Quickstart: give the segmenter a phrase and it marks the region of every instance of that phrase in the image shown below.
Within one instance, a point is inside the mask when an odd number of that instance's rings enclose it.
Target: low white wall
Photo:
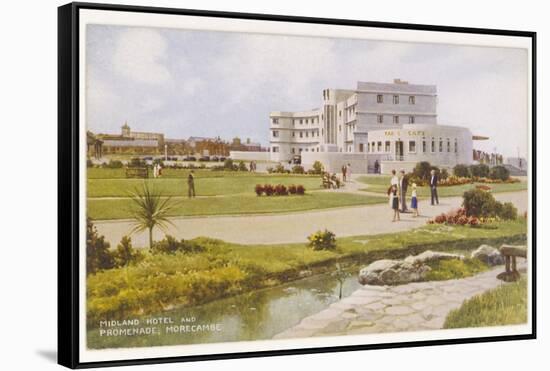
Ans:
[[[230,151],[230,158],[234,160],[238,160],[253,161],[251,160],[260,161],[269,161],[270,159],[270,154],[269,152],[239,151]]]
[[[368,173],[368,168],[367,153],[353,153],[331,152],[301,152],[302,164],[306,170],[311,168],[315,161],[320,161],[323,165],[326,171],[333,173],[340,173],[343,165],[350,164],[352,173]]]

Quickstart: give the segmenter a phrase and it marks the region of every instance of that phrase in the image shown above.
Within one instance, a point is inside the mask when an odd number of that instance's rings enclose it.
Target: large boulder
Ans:
[[[404,260],[412,264],[424,264],[435,261],[453,259],[457,259],[464,260],[464,256],[462,255],[450,253],[441,252],[437,252],[428,250],[420,254],[415,256],[409,256]]]
[[[504,258],[498,249],[488,245],[484,244],[471,253],[471,258],[479,259],[488,265],[491,266],[501,265],[504,264]]]
[[[412,264],[408,262],[400,260],[385,260],[376,261],[360,270],[358,281],[363,285],[396,285],[423,280],[430,269],[427,265],[421,264]]]

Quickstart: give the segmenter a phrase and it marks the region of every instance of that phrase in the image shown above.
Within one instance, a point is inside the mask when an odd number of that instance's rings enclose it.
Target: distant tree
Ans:
[[[473,177],[488,177],[490,172],[490,169],[488,165],[484,164],[479,164],[475,165],[471,165],[470,168],[470,172]]]
[[[491,169],[489,174],[489,178],[493,179],[497,180],[496,179],[504,181],[510,178],[510,173],[509,171],[506,167],[498,165],[500,166],[495,166]]]
[[[315,161],[312,167],[313,171],[314,169],[315,174],[322,174],[324,170],[324,168],[323,164],[319,161]]]
[[[431,175],[431,171],[433,167],[429,162],[425,161],[420,161],[422,162],[418,162],[413,170],[412,174],[413,176],[425,181],[429,180]]]

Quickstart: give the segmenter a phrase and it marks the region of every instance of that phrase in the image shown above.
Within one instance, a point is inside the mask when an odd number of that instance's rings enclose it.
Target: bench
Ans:
[[[497,278],[506,282],[511,282],[516,281],[520,278],[520,274],[517,270],[517,263],[516,261],[517,257],[527,258],[527,247],[523,246],[509,245],[503,244],[499,250],[503,256],[505,260],[505,272],[500,273]]]
[[[127,167],[125,172],[126,178],[148,178],[148,168],[146,167]]]

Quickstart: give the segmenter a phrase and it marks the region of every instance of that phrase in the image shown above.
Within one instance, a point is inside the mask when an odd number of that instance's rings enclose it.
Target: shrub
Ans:
[[[475,165],[471,165],[469,169],[472,177],[480,177],[480,178],[488,176],[490,171],[489,167],[485,164],[479,164]]]
[[[439,177],[441,180],[445,180],[449,177],[448,170],[446,169],[442,169],[439,173]]]
[[[87,168],[91,168],[95,166],[94,165],[91,159],[87,159],[86,163],[87,167]]]
[[[517,219],[518,215],[518,211],[516,207],[511,203],[507,202],[502,204],[502,207],[499,214],[499,217],[506,220],[513,220]]]
[[[286,186],[282,185],[283,184],[279,184],[274,187],[274,191],[277,196],[281,196],[288,195],[288,192]]]
[[[463,177],[468,178],[472,176],[470,172],[470,170],[467,165],[459,164],[457,164],[453,169],[453,174],[457,177]]]
[[[465,209],[467,216],[486,217],[495,216],[496,214],[495,208],[497,203],[492,194],[478,189],[475,189],[467,191],[463,194],[463,205]]]
[[[292,173],[295,174],[304,174],[304,167],[300,165],[295,165],[292,169]]]
[[[319,161],[315,161],[313,165],[312,166],[313,173],[319,175],[323,173],[324,169],[324,168],[323,164]]]
[[[224,165],[223,165],[226,170],[234,170],[234,164],[232,159],[230,158],[226,158],[224,162]]]
[[[260,184],[257,184],[255,187],[255,194],[256,192],[257,196],[261,196],[262,195],[264,191],[264,187]]]
[[[420,179],[421,180],[426,181],[430,179],[432,167],[430,163],[426,161],[422,161],[422,162],[417,163],[415,167],[412,172],[412,176]]]
[[[267,167],[266,169],[269,174],[270,172],[270,174],[274,172],[274,168],[272,167]]]
[[[303,185],[298,185],[296,188],[296,194],[300,195],[304,195],[306,190],[305,189]]]
[[[489,177],[491,179],[497,179],[503,181],[504,181],[508,180],[510,176],[510,172],[509,171],[506,167],[502,166],[495,166],[490,170]]]
[[[238,171],[248,171],[248,169],[244,161],[240,161],[238,164]]]
[[[284,166],[281,164],[277,164],[274,170],[275,173],[284,173],[286,172]]]
[[[288,192],[291,194],[295,194],[297,193],[297,189],[296,185],[289,185],[288,188]]]
[[[179,241],[171,235],[167,235],[163,240],[155,242],[153,245],[152,252],[155,254],[173,254],[177,252],[190,253],[195,253],[202,252],[206,249],[195,242],[182,239]]]
[[[274,191],[274,187],[273,186],[269,184],[265,184],[263,188],[266,195],[266,196],[270,196],[273,195]]]
[[[132,158],[128,164],[129,167],[144,167],[147,165],[145,161],[139,158]]]
[[[309,243],[308,246],[317,251],[320,250],[334,250],[336,247],[336,241],[335,234],[326,229],[323,231],[318,231],[308,236]]]
[[[131,238],[125,235],[121,240],[113,254],[114,262],[115,267],[122,267],[127,266],[133,263],[136,263],[144,259],[144,255],[139,250],[135,249],[132,245]]]
[[[86,250],[86,274],[92,274],[102,270],[114,268],[114,260],[111,251],[109,250],[110,246],[103,236],[98,234],[96,227],[93,224],[89,217],[87,221]]]
[[[108,168],[112,169],[123,168],[123,166],[124,166],[122,162],[118,160],[114,160],[110,159],[108,163],[103,163],[102,166],[104,168]]]

